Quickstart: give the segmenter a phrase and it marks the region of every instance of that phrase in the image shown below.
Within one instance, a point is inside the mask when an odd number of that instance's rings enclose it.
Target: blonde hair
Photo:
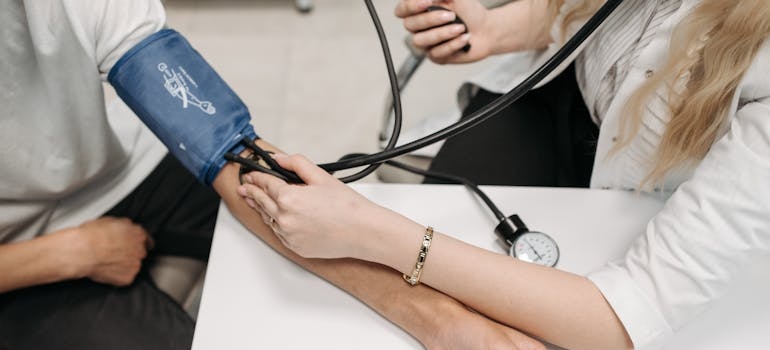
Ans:
[[[661,182],[667,173],[676,167],[703,159],[713,144],[724,132],[728,124],[729,109],[738,86],[760,48],[770,35],[770,3],[766,0],[703,0],[674,30],[670,46],[670,54],[664,67],[638,89],[631,97],[625,107],[625,115],[630,116],[621,120],[619,139],[611,154],[627,146],[639,131],[647,102],[662,87],[667,87],[669,109],[671,117],[657,150],[652,169],[638,188],[642,188],[649,182]],[[563,33],[571,22],[584,18],[596,11],[603,1],[595,0],[586,0],[566,14],[562,29]],[[550,0],[551,13],[557,13],[565,0]]]

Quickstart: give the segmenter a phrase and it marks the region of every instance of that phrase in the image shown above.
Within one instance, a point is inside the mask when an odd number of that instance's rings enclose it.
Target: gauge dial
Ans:
[[[540,232],[526,232],[516,238],[510,248],[510,255],[524,261],[551,267],[555,266],[559,258],[559,250],[555,241],[549,236]]]

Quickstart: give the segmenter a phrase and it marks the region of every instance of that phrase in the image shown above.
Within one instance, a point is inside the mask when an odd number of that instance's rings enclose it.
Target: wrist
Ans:
[[[65,230],[50,236],[56,239],[51,242],[56,252],[53,256],[57,256],[59,260],[56,265],[64,279],[77,279],[87,277],[90,273],[93,264],[89,263],[93,260],[88,245],[88,240],[82,233],[82,229],[78,227]]]
[[[485,21],[490,39],[490,48],[491,54],[501,54],[505,53],[540,49],[550,44],[550,26],[547,20],[547,2],[539,1],[517,1],[507,5],[490,10]]]
[[[374,225],[372,235],[366,236],[368,248],[363,250],[369,256],[356,258],[376,262],[390,267],[402,273],[411,274],[414,268],[416,256],[422,243],[425,231],[425,227],[403,216],[388,210],[390,215],[386,215],[380,216],[386,219]]]

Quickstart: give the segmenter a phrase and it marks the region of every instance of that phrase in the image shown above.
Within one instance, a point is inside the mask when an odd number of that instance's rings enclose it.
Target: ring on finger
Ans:
[[[276,221],[275,218],[271,217],[270,216],[270,221],[269,226],[274,232],[278,233],[279,231],[279,226]]]

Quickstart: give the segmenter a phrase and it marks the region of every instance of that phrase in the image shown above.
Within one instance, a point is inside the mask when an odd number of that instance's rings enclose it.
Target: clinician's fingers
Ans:
[[[275,217],[279,211],[278,207],[276,203],[270,196],[257,186],[249,184],[243,184],[239,189],[239,194],[244,195],[248,198],[251,198],[255,203],[257,207],[254,209],[264,213],[271,217]]]
[[[455,39],[449,41],[443,44],[437,46],[430,49],[428,53],[429,57],[434,61],[445,61],[454,55],[460,53],[462,48],[470,42],[470,34],[466,33]]]
[[[268,214],[260,213],[264,223],[272,230],[275,235],[283,245],[290,249],[291,247],[283,232],[279,228],[277,223],[274,218],[267,215]]]
[[[284,246],[290,249],[291,249],[291,246],[283,235],[283,234],[275,230],[274,231],[274,232],[276,236],[281,242]]]
[[[280,230],[278,223],[275,218],[268,215],[264,213],[261,214],[262,219],[266,226],[272,230],[275,235],[284,246],[292,250],[293,249],[286,237],[284,232]]]
[[[403,20],[404,28],[413,33],[442,25],[453,21],[456,17],[455,13],[450,11],[433,11],[407,17]]]
[[[419,48],[426,48],[441,44],[448,40],[454,39],[461,35],[467,28],[461,24],[444,25],[437,28],[414,34],[412,38],[412,41],[415,46]]]
[[[289,186],[286,182],[272,175],[254,171],[243,176],[244,182],[250,184],[254,185],[258,187],[265,192],[272,198],[276,198],[280,190],[283,186]]]
[[[248,193],[247,194],[245,188],[242,195],[244,199],[247,203],[249,207],[254,208],[261,208],[250,196]]]
[[[433,4],[433,0],[401,0],[397,5],[394,12],[395,16],[402,18],[413,15],[421,13],[426,11],[428,7]]]
[[[276,222],[274,218],[264,213],[261,213],[261,216],[264,223],[275,232],[277,232],[277,228],[275,222]]]
[[[329,181],[334,181],[334,179],[331,175],[302,155],[294,155],[290,156],[277,156],[273,158],[279,163],[282,168],[295,172],[306,184],[315,184],[326,183]]]

